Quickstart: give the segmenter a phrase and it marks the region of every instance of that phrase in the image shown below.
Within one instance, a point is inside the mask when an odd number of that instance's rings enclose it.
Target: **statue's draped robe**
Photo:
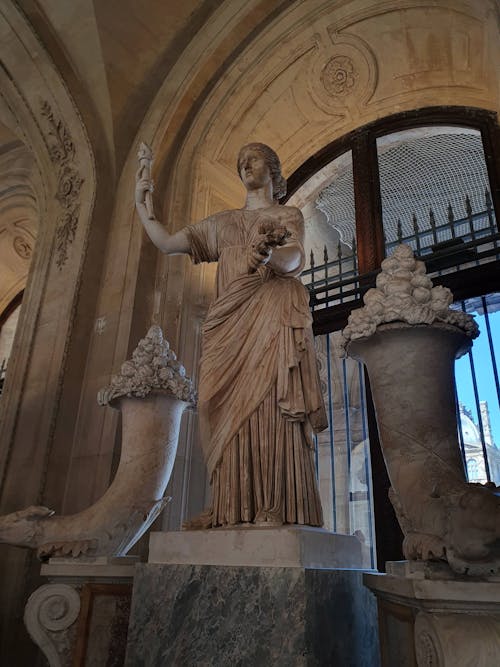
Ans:
[[[315,474],[313,432],[324,429],[327,425],[315,357],[307,292],[296,276],[279,275],[262,265],[255,274],[247,274],[247,250],[257,237],[259,226],[270,217],[287,227],[303,253],[303,219],[299,211],[289,206],[258,210],[237,210],[220,213],[187,228],[193,262],[218,261],[217,280],[217,298],[210,308],[202,332],[202,355],[200,367],[198,404],[202,445],[213,488],[212,526],[249,522],[277,522],[322,525],[322,512]]]

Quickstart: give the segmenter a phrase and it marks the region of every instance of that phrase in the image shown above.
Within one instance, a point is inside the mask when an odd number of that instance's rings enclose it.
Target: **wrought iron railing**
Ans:
[[[497,227],[490,192],[485,190],[484,210],[474,213],[469,196],[465,196],[465,217],[456,219],[453,207],[449,203],[446,213],[446,222],[437,225],[434,210],[429,208],[429,220],[427,225],[420,223],[414,214],[412,221],[413,234],[404,234],[402,222],[398,220],[395,228],[391,233],[392,240],[386,241],[385,248],[388,255],[398,243],[406,243],[413,248],[416,256],[425,261],[428,273],[433,276],[500,259],[500,234]],[[364,292],[374,285],[378,271],[362,274],[358,274],[358,269],[355,238],[353,238],[349,255],[345,250],[345,245],[338,242],[336,250],[336,258],[331,258],[325,245],[322,264],[317,264],[313,252],[311,251],[309,268],[302,273],[303,282],[310,292],[310,302],[312,310],[338,305],[361,298]]]
[[[363,567],[375,567],[375,533],[372,506],[373,502],[371,464],[369,446],[365,384],[362,364],[352,359],[340,359],[334,350],[338,344],[339,332],[316,336],[315,342],[318,361],[329,425],[327,429],[316,435],[317,470],[324,517],[325,528],[337,532],[357,535],[362,542]]]
[[[500,369],[498,364],[499,354],[498,341],[500,337],[500,293],[493,293],[466,300],[455,302],[454,307],[473,314],[476,318],[481,334],[467,354],[456,361],[457,419],[459,426],[459,439],[464,465],[470,482],[493,482],[500,485]],[[462,427],[463,417],[467,418],[473,430]]]

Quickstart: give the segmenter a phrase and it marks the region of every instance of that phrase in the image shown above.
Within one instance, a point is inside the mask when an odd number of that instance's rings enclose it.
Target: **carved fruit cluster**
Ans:
[[[165,391],[177,398],[193,405],[196,401],[196,396],[192,382],[185,374],[185,368],[177,359],[175,354],[170,348],[168,341],[164,339],[163,332],[159,326],[154,325],[149,330],[145,338],[141,339],[130,360],[124,362],[121,367],[120,373],[112,377],[111,384],[98,392],[98,404],[107,405],[114,399],[124,396],[143,398],[155,390]]]
[[[440,286],[433,287],[432,282],[427,275],[424,262],[415,259],[410,246],[402,244],[397,246],[392,256],[384,259],[381,265],[381,271],[376,280],[376,288],[368,290],[364,297],[364,307],[354,310],[349,317],[348,324],[342,332],[341,354],[345,354],[349,341],[373,335],[378,325],[391,322],[402,322],[412,325],[443,323],[455,326],[463,330],[468,337],[475,338],[479,335],[478,327],[472,316],[461,311],[451,310],[449,307],[454,300],[450,289]]]

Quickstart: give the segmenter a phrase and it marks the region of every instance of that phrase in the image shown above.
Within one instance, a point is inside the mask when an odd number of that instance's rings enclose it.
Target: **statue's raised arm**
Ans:
[[[161,223],[155,218],[152,199],[153,183],[151,176],[152,151],[146,143],[141,143],[138,154],[139,166],[136,176],[135,199],[136,209],[140,219],[150,239],[161,252],[168,254],[190,254],[190,246],[188,237],[184,229],[174,234],[169,234]]]

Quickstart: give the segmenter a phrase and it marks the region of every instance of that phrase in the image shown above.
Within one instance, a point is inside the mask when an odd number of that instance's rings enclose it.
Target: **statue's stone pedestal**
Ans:
[[[345,665],[378,667],[378,652],[375,597],[362,585],[362,571],[354,569],[322,569],[333,563],[339,568],[355,568],[360,562],[361,556],[358,539],[347,536],[331,535],[318,529],[299,528],[250,529],[199,531],[153,534],[151,540],[150,563],[138,565],[136,569],[125,666],[130,667],[176,665],[238,665],[252,667],[259,665]],[[340,552],[335,556],[327,546],[336,543]],[[318,555],[314,556],[313,544],[317,541]]]
[[[446,565],[402,561],[387,564],[387,574],[365,573],[363,579],[366,586],[377,596],[382,663],[383,667],[456,667],[490,667],[500,664],[500,578],[479,581],[454,575]]]
[[[321,528],[301,526],[284,526],[277,528],[247,528],[221,529],[151,533],[150,540],[149,563],[204,565],[322,568],[362,568],[361,542],[354,536],[332,533]]]
[[[79,665],[123,664],[126,642],[134,573],[138,557],[83,557],[78,559],[72,558],[52,558],[41,567],[41,574],[48,578],[49,583],[37,588],[27,601],[24,616],[25,625],[32,639],[44,653],[50,666],[67,667]]]

